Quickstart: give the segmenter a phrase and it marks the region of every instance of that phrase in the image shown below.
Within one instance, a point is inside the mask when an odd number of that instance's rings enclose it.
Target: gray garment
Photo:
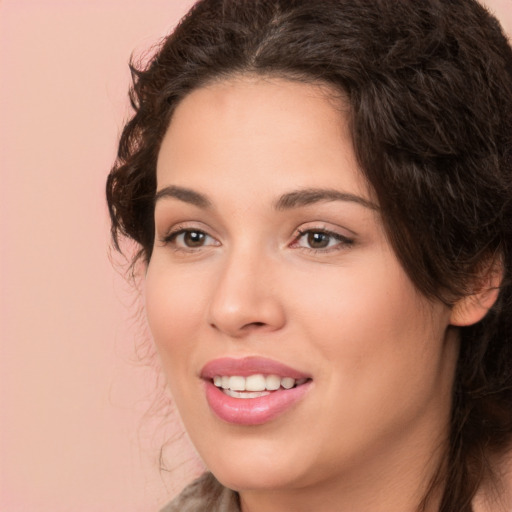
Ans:
[[[189,485],[171,502],[163,508],[160,512],[241,512],[238,493],[223,486],[219,483],[211,473],[207,472]]]

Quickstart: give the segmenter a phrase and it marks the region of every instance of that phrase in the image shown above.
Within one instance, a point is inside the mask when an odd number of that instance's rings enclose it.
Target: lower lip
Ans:
[[[221,419],[229,423],[240,425],[260,425],[269,422],[287,411],[303,397],[310,387],[311,381],[296,387],[288,390],[282,389],[271,392],[267,395],[261,397],[244,399],[231,397],[227,395],[210,381],[206,381],[206,397],[211,410]]]

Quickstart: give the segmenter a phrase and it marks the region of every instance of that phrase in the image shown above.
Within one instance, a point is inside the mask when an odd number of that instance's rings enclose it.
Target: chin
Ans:
[[[296,453],[286,453],[282,445],[280,450],[261,442],[260,448],[254,443],[245,449],[236,449],[236,443],[234,443],[222,453],[203,459],[208,468],[222,484],[229,488],[237,491],[252,490],[268,490],[290,488],[303,484],[305,463]]]
[[[267,461],[265,464],[241,463],[212,468],[212,472],[219,481],[225,486],[233,490],[238,491],[274,490],[290,488],[297,486],[297,481],[300,480],[300,476],[290,472],[289,468],[285,469],[281,467],[273,461]]]

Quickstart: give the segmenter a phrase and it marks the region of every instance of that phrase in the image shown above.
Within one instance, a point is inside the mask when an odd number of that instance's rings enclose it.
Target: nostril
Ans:
[[[264,322],[250,322],[252,323],[248,323],[242,326],[242,329],[247,329],[263,327],[267,324]],[[215,328],[218,328],[215,323],[210,323],[211,326]]]
[[[251,329],[264,327],[266,324],[263,322],[253,322],[246,324],[244,327],[244,329],[249,330]]]

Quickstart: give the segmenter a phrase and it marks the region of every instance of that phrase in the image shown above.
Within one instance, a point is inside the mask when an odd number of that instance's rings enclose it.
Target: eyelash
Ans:
[[[161,241],[163,245],[167,245],[174,244],[174,251],[179,251],[192,252],[205,246],[202,245],[196,248],[193,247],[179,246],[176,245],[176,240],[180,235],[184,235],[188,233],[196,233],[204,236],[213,239],[210,235],[201,229],[197,229],[180,226],[178,226],[166,235]]]
[[[301,229],[297,230],[297,234],[290,245],[291,246],[310,253],[325,253],[342,250],[353,245],[354,240],[345,236],[322,227],[315,228]],[[197,247],[176,246],[176,240],[180,235],[184,235],[188,233],[196,233],[215,240],[212,236],[200,229],[189,228],[181,226],[177,227],[160,240],[165,245],[173,244],[175,251],[193,252],[198,249],[205,247],[205,245],[201,245]],[[339,242],[332,247],[317,248],[301,246],[297,245],[304,236],[308,236],[312,234],[318,234],[326,236]],[[207,246],[214,245],[221,245],[220,244],[210,244]]]
[[[305,247],[301,246],[300,249],[312,253],[325,253],[338,251],[351,246],[354,244],[354,240],[338,233],[324,228],[310,228],[306,229],[299,229],[298,234],[292,243],[292,246],[297,245],[301,238],[313,234],[321,234],[337,241],[338,243],[331,247],[319,248]]]

